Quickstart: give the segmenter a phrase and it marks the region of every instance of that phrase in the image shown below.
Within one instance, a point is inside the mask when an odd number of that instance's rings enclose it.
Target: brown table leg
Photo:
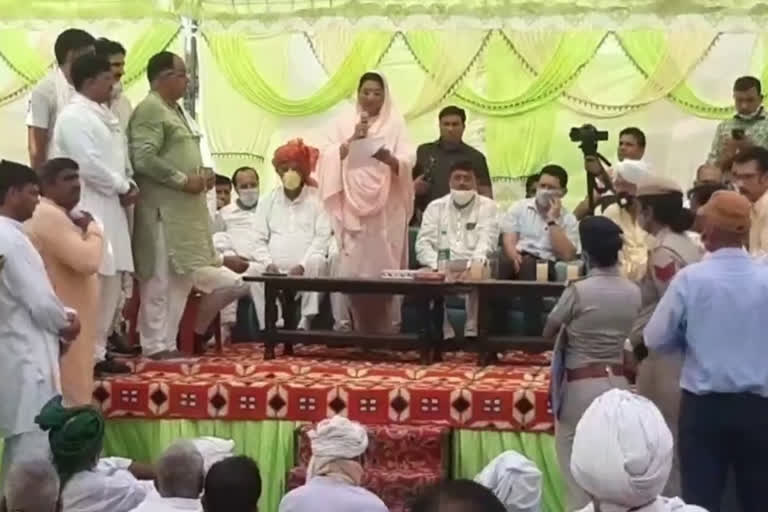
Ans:
[[[265,338],[265,349],[264,360],[270,360],[275,359],[275,339],[277,315],[277,291],[272,283],[264,282],[265,296],[265,328],[264,332]]]
[[[283,290],[280,295],[283,308],[283,313],[284,327],[287,329],[294,330],[297,326],[295,320],[295,309],[297,305],[296,292]],[[293,344],[289,342],[285,342],[283,355],[288,356],[294,355]]]
[[[443,334],[443,324],[445,317],[445,298],[442,294],[434,297],[432,301],[429,320],[430,324],[430,333],[432,345],[432,354],[433,352],[432,362],[443,362],[442,350]]]

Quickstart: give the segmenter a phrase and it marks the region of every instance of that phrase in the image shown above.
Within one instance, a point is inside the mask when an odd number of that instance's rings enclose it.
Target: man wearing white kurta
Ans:
[[[204,458],[193,442],[188,440],[180,440],[171,445],[155,463],[156,473],[155,483],[156,491],[148,494],[146,499],[132,512],[163,512],[192,511],[197,512],[201,510],[201,503],[199,497],[203,490],[204,474]]]
[[[425,210],[415,246],[418,262],[428,269],[444,271],[449,279],[470,279],[474,280],[487,278],[488,258],[498,245],[499,230],[497,205],[494,200],[478,194],[476,176],[471,162],[466,161],[453,164],[449,180],[451,190],[449,194],[431,202]],[[464,337],[477,337],[478,296],[475,291],[466,296],[466,319]],[[449,339],[456,335],[446,315],[444,321],[444,338]]]
[[[74,89],[71,83],[70,68],[76,58],[87,53],[94,53],[94,38],[88,33],[82,30],[70,28],[64,31],[57,37],[54,48],[57,65],[45,78],[38,83],[32,91],[29,101],[26,122],[28,129],[28,145],[30,164],[33,168],[38,168],[47,160],[51,151],[51,142],[54,132],[54,128],[58,115],[74,94]]]
[[[59,369],[60,339],[73,340],[79,332],[79,323],[75,312],[64,307],[57,297],[48,279],[42,259],[23,231],[22,222],[31,218],[38,201],[37,177],[31,169],[23,165],[0,160],[0,320],[0,371],[3,381],[0,391],[0,434],[4,441],[2,469],[3,476],[17,458],[49,458],[48,438],[35,424],[35,417],[47,401],[60,392]]]
[[[79,163],[82,185],[81,200],[77,208],[89,213],[100,220],[104,227],[104,255],[99,271],[101,290],[99,329],[94,356],[97,371],[115,373],[128,372],[128,367],[115,361],[106,361],[106,341],[112,331],[115,311],[121,297],[123,273],[133,272],[133,263],[130,232],[124,207],[134,202],[139,191],[126,175],[127,161],[125,138],[118,119],[105,105],[109,100],[114,79],[107,59],[93,55],[84,55],[73,63],[71,72],[77,93],[61,113],[54,130],[53,149],[55,156],[69,157]]]
[[[304,145],[301,140],[294,140],[276,150],[273,164],[283,183],[259,201],[255,215],[255,232],[252,237],[252,244],[246,257],[251,263],[248,270],[249,275],[258,275],[262,273],[284,273],[297,276],[318,277],[327,275],[327,258],[331,235],[330,219],[326,213],[310,174],[313,167],[313,148]],[[298,329],[309,329],[311,321],[319,310],[320,294],[316,292],[301,292],[301,319]],[[253,299],[260,325],[265,326],[265,307],[264,288],[262,283],[257,283],[252,286]]]

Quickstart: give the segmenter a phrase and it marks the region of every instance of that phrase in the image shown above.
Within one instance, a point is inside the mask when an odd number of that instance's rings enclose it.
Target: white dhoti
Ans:
[[[308,329],[311,321],[318,313],[322,294],[318,292],[304,292],[297,293],[301,304],[301,321],[298,327]],[[324,256],[314,255],[308,258],[304,268],[304,278],[328,277],[328,262]],[[258,320],[261,328],[265,328],[265,299],[263,283],[250,283],[250,289]],[[266,265],[254,262],[250,264],[247,274],[251,276],[261,275],[266,269]],[[282,310],[278,302],[278,324],[283,323]],[[288,272],[289,268],[280,268],[280,272]]]
[[[240,298],[248,295],[250,291],[249,285],[243,282],[240,275],[227,268],[223,267],[205,267],[193,273],[193,286],[204,294],[200,302],[193,331],[197,334],[204,334],[218,313]]]

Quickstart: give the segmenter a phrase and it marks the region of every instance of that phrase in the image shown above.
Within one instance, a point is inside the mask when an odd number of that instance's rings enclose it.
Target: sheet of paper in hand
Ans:
[[[354,168],[367,166],[373,164],[373,155],[385,146],[385,139],[382,137],[367,137],[354,140],[349,143],[349,153],[347,158],[348,168]]]

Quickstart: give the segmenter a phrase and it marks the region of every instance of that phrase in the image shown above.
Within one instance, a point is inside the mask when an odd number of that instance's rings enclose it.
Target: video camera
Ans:
[[[590,124],[586,124],[580,127],[574,127],[570,129],[569,136],[571,141],[580,143],[579,146],[585,156],[597,156],[598,154],[597,149],[599,141],[608,141],[608,132],[599,130],[594,126]]]

